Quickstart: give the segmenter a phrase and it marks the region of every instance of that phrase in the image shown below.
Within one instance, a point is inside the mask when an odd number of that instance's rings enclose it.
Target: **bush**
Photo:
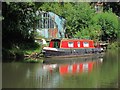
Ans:
[[[23,51],[15,49],[10,49],[12,50],[4,49],[3,47],[2,52],[2,57],[3,61],[8,59],[12,60],[15,59],[19,60],[17,59],[23,59],[24,55]]]
[[[110,40],[116,40],[117,39],[117,35],[119,30],[119,24],[118,19],[116,15],[110,11],[109,12],[105,12],[97,14],[92,18],[92,23],[98,25],[102,26],[101,27],[102,34],[101,37],[102,35],[102,40],[108,40],[106,39],[110,38]]]
[[[3,47],[2,52],[2,61],[5,62],[10,62],[14,60],[16,58],[15,53],[8,49],[4,49]]]
[[[110,49],[117,49],[118,47],[118,42],[114,42],[110,44],[109,44],[107,48]]]
[[[33,50],[40,47],[41,46],[37,43],[36,43],[32,42],[34,43],[30,43],[20,44],[19,46],[21,50]]]
[[[15,54],[17,60],[23,59],[24,58],[24,54],[23,51],[16,51]]]

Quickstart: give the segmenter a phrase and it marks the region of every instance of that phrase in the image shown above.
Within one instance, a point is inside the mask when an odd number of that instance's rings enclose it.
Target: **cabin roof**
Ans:
[[[86,39],[69,39],[66,38],[62,39],[53,39],[50,41],[55,41],[53,40],[57,41],[55,40],[66,41],[92,41],[94,40]]]

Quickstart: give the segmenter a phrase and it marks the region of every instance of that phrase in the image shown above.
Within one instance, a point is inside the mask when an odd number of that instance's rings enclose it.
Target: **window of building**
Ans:
[[[68,47],[73,47],[73,42],[69,42],[68,45]]]
[[[89,47],[89,43],[87,42],[83,42],[83,46],[85,47]]]
[[[41,29],[45,29],[46,28],[47,29],[54,28],[55,24],[55,23],[54,19],[51,18],[49,14],[50,13],[45,12],[41,12],[43,13],[40,13],[39,17],[41,18],[36,22],[37,24],[37,28]]]

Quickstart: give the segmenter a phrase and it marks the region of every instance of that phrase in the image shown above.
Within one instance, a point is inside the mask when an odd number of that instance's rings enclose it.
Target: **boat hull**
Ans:
[[[94,55],[98,54],[102,54],[100,53],[102,52],[100,48],[94,48],[90,49],[92,48],[80,49],[63,49],[57,48],[59,49],[52,49],[54,50],[50,49],[43,49],[43,53],[45,57],[75,57],[80,56],[81,57]]]

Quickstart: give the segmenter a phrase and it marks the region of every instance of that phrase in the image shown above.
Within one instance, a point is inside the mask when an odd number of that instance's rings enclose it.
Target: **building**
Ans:
[[[97,1],[99,2],[95,3],[94,7],[95,5],[95,8],[96,13],[104,12],[103,11],[103,2]]]
[[[36,30],[39,35],[47,39],[56,38],[64,38],[65,37],[64,32],[65,34],[65,27],[64,29],[65,25],[65,19],[60,16],[59,16],[52,12],[38,11],[35,13],[39,16],[39,20],[37,20],[37,25]]]

